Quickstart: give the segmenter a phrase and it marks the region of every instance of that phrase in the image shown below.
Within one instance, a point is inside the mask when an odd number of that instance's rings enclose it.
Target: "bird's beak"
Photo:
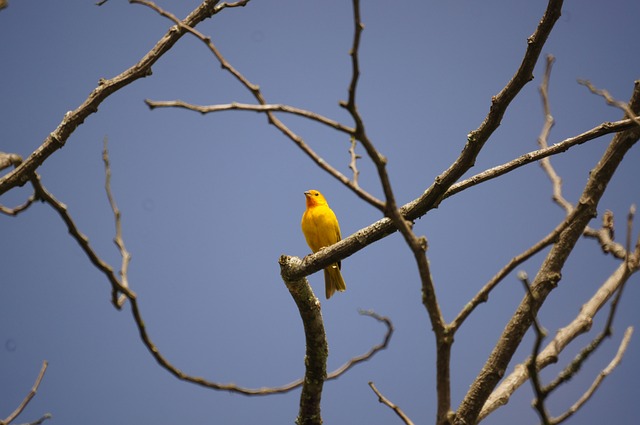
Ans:
[[[304,193],[305,197],[306,197],[310,196],[310,192],[309,191],[305,191]]]

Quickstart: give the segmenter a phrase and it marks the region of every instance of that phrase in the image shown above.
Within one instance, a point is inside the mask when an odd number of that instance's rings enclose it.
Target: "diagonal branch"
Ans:
[[[633,331],[633,327],[628,327],[619,346],[617,353],[605,369],[600,372],[588,390],[564,413],[556,418],[552,418],[551,422],[555,425],[560,423],[566,420],[576,412],[590,399],[602,382],[617,366],[621,361],[630,341]]]
[[[49,156],[63,147],[73,132],[92,114],[98,111],[98,107],[105,99],[122,88],[141,78],[151,75],[151,70],[156,61],[171,49],[172,47],[186,32],[182,27],[170,29],[143,58],[131,67],[112,79],[101,79],[97,86],[83,103],[74,110],[67,112],[57,128],[49,134],[42,144],[13,171],[0,178],[0,195],[14,187],[23,185],[30,180],[37,169]],[[205,0],[183,20],[184,25],[193,27],[214,14],[218,0]]]
[[[44,360],[41,369],[37,377],[35,382],[30,391],[17,408],[5,419],[0,421],[0,425],[8,425],[20,415],[26,407],[36,394],[48,366],[48,361]]]
[[[608,105],[614,106],[624,111],[626,116],[634,121],[636,125],[640,126],[640,118],[636,117],[636,115],[629,105],[623,102],[617,100],[611,96],[607,90],[597,89],[590,81],[586,80],[578,80],[578,84],[583,85],[589,89],[591,93],[598,95],[604,98]]]
[[[561,352],[573,341],[579,336],[589,331],[596,315],[606,304],[610,298],[629,278],[632,274],[625,272],[625,264],[621,264],[598,289],[594,295],[583,305],[579,313],[573,321],[559,330],[554,337],[539,354],[536,359],[536,368],[540,370],[556,362]],[[479,416],[480,421],[498,408],[506,404],[511,396],[530,376],[525,362],[516,366],[513,372],[506,377],[487,400]]]
[[[374,383],[370,381],[368,384],[373,391],[378,397],[379,402],[386,405],[394,411],[401,419],[406,425],[413,425],[413,423],[409,417],[396,405],[393,403],[383,395],[380,392],[376,387]]]
[[[518,168],[544,158],[564,152],[573,147],[601,137],[605,135],[622,131],[632,128],[635,124],[632,119],[625,119],[613,122],[606,122],[576,136],[570,137],[548,147],[544,148],[524,154],[504,164],[493,167],[452,185],[445,193],[442,197],[443,200],[452,196],[466,189],[477,185],[481,183],[501,176]],[[409,205],[415,206],[419,200],[415,200],[402,209],[406,209]]]
[[[535,313],[549,294],[557,285],[561,277],[561,272],[566,261],[591,218],[595,216],[598,204],[611,178],[627,152],[640,138],[640,128],[635,127],[629,130],[616,134],[597,165],[593,168],[579,201],[572,214],[565,219],[569,224],[560,234],[557,241],[550,250],[532,283],[531,289],[536,298],[531,301],[529,296],[525,296],[503,332],[493,351],[461,403],[455,422],[457,425],[475,423],[483,406],[500,379],[531,323],[531,307]],[[635,85],[630,105],[633,111],[640,110],[640,80]]]
[[[354,32],[353,44],[350,53],[352,61],[352,77],[348,89],[348,100],[340,103],[350,114],[355,123],[354,138],[361,143],[376,167],[385,198],[384,214],[393,222],[395,228],[399,230],[413,254],[418,268],[422,289],[422,299],[436,337],[437,367],[437,411],[436,416],[438,424],[445,422],[450,411],[450,356],[453,339],[449,337],[449,332],[438,303],[426,253],[427,247],[427,241],[425,237],[419,237],[414,234],[410,224],[403,216],[397,205],[388,173],[386,167],[387,161],[385,157],[379,153],[367,135],[363,121],[358,111],[356,100],[357,86],[360,74],[359,65],[359,51],[361,34],[364,28],[360,14],[360,0],[353,0]]]
[[[542,49],[557,20],[561,16],[562,0],[550,0],[544,15],[535,31],[528,39],[528,45],[520,66],[509,82],[497,95],[493,96],[489,112],[479,127],[469,133],[466,144],[456,161],[445,171],[436,177],[435,181],[417,201],[418,211],[425,211],[438,205],[446,192],[461,176],[473,166],[479,153],[489,138],[498,127],[505,113],[511,102],[528,82],[533,79],[533,71],[537,62]],[[413,216],[407,218],[414,219]]]

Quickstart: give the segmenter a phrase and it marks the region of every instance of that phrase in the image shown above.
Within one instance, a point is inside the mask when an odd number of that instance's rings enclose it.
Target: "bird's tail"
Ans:
[[[329,299],[333,295],[336,290],[341,292],[346,290],[346,285],[344,280],[341,274],[340,269],[338,264],[334,264],[324,269],[325,282],[326,298]]]

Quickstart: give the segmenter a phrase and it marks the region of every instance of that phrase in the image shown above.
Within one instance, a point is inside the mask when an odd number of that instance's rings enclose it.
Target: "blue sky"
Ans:
[[[303,374],[304,336],[297,310],[279,275],[278,258],[281,254],[303,256],[309,253],[299,227],[306,189],[322,190],[339,219],[345,237],[381,218],[380,214],[315,165],[259,113],[229,112],[206,115],[175,109],[149,110],[143,101],[180,99],[197,104],[252,102],[251,95],[223,70],[201,42],[187,35],[153,67],[153,74],[110,96],[39,170],[44,185],[67,205],[76,222],[103,258],[117,268],[121,260],[113,243],[114,223],[105,194],[101,151],[104,137],[109,138],[113,193],[122,212],[124,239],[133,257],[128,275],[153,340],[172,363],[189,374],[250,387],[281,386]],[[110,286],[70,237],[60,218],[45,204],[36,204],[17,218],[0,216],[1,287],[0,306],[0,417],[6,417],[28,392],[45,358],[50,365],[38,393],[18,422],[32,421],[51,411],[51,423],[206,424],[292,423],[297,414],[299,392],[256,398],[208,390],[179,381],[157,365],[139,340],[129,309],[117,312],[109,302]],[[373,144],[388,158],[388,170],[399,204],[417,198],[457,157],[470,131],[478,127],[488,111],[490,100],[514,73],[547,3],[541,1],[446,1],[362,2],[363,31],[358,106]],[[27,156],[57,127],[65,112],[80,106],[101,78],[112,78],[138,61],[168,29],[171,23],[146,7],[113,0],[98,8],[91,2],[13,2],[0,13],[0,117],[0,150]],[[435,415],[434,340],[420,296],[420,283],[411,253],[396,233],[342,261],[348,291],[321,302],[330,349],[329,371],[383,339],[384,327],[356,312],[361,307],[392,318],[396,330],[389,348],[325,387],[322,406],[325,423],[400,423],[391,410],[379,404],[366,382],[371,381],[417,423],[432,423]],[[266,100],[311,110],[352,125],[338,101],[346,99],[350,72],[349,50],[353,36],[351,2],[280,0],[227,10],[199,26],[238,70],[261,88]],[[564,216],[551,201],[551,186],[540,168],[534,163],[503,178],[464,191],[416,222],[415,231],[427,237],[434,282],[445,319],[452,320],[465,303],[508,261],[547,234]],[[640,2],[600,1],[566,1],[563,13],[542,53],[556,56],[550,87],[551,108],[556,121],[549,142],[557,142],[623,115],[575,82],[582,77],[626,102],[639,75],[640,57],[633,52]],[[457,334],[452,356],[452,402],[456,408],[524,293],[514,274],[507,278]],[[587,239],[581,240],[563,272],[563,280],[542,309],[540,319],[551,335],[569,321],[618,264]],[[468,176],[536,149],[543,118],[538,89],[544,69],[542,59],[531,82],[514,102]],[[623,361],[588,404],[568,424],[632,423],[640,374],[638,337],[634,336]],[[615,353],[625,327],[638,325],[639,280],[635,276],[626,287],[612,339],[587,362],[583,371],[549,400],[550,412],[559,414],[576,400]],[[622,241],[624,217],[631,203],[640,203],[638,147],[629,152],[598,208],[612,210],[617,220],[617,237]],[[606,137],[575,148],[552,160],[564,182],[565,197],[574,203],[610,138]],[[348,137],[296,117],[283,115],[282,119],[327,161],[349,176]],[[537,423],[528,383],[484,424]],[[599,316],[591,335],[578,338],[543,378],[550,379],[605,323]],[[383,196],[375,170],[365,158],[359,161],[360,185],[377,196]],[[181,18],[198,5],[197,1],[159,3]],[[0,203],[11,206],[30,195],[27,186],[1,196]],[[529,355],[533,335],[529,335],[509,369]],[[520,268],[533,276],[543,256],[537,255]],[[324,294],[321,273],[308,277],[317,295]]]

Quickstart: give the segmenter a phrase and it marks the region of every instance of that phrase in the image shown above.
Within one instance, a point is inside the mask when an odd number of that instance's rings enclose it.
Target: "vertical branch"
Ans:
[[[297,425],[322,425],[321,408],[321,398],[324,382],[327,376],[326,367],[328,352],[328,348],[321,310],[321,304],[313,292],[306,278],[290,279],[285,273],[291,267],[293,262],[301,262],[300,258],[281,256],[279,262],[283,279],[298,308],[300,316],[303,322],[306,342],[305,373],[300,399],[299,413],[296,421]]]
[[[555,59],[552,55],[548,55],[547,58],[545,72],[542,84],[539,88],[541,95],[545,120],[541,133],[538,139],[539,146],[543,149],[548,148],[548,139],[551,129],[554,124],[554,119],[551,113],[549,98],[548,93],[548,89],[552,66]],[[562,180],[551,164],[549,157],[545,157],[538,162],[548,176],[552,183],[553,189],[553,199],[559,206],[565,210],[566,214],[570,214],[573,209],[573,205],[565,199],[562,193]]]
[[[413,254],[417,265],[421,282],[423,301],[436,337],[437,401],[437,409],[436,418],[438,424],[448,423],[451,409],[450,372],[450,356],[453,339],[443,317],[438,303],[426,253],[427,247],[427,241],[425,237],[417,237],[412,230],[412,224],[405,219],[396,203],[390,180],[386,168],[387,158],[378,152],[366,133],[363,121],[357,109],[356,98],[357,85],[360,73],[359,62],[359,50],[361,34],[364,28],[360,14],[360,0],[353,0],[354,32],[353,44],[350,53],[352,61],[352,77],[348,89],[348,100],[340,103],[351,115],[355,123],[354,138],[360,141],[376,167],[386,200],[384,208],[385,215],[391,219],[395,227],[399,230]]]
[[[106,136],[104,139],[103,152],[102,156],[105,169],[105,189],[109,203],[113,212],[116,230],[114,241],[120,252],[122,259],[121,268],[119,272],[121,286],[128,288],[128,268],[131,257],[130,253],[126,249],[122,235],[121,214],[113,196],[111,188],[111,171],[108,150],[108,140]],[[116,286],[112,286],[112,303],[116,308],[120,309],[124,303],[127,297],[121,293],[119,298]]]
[[[550,425],[550,419],[545,406],[545,402],[548,392],[543,389],[538,371],[536,360],[541,350],[542,343],[547,334],[546,330],[539,323],[535,310],[532,305],[530,311],[536,337],[534,343],[530,360],[527,364],[527,368],[536,397],[533,403],[534,408],[536,409],[542,421],[543,425]],[[523,284],[531,302],[535,301],[535,295],[531,290],[528,278],[526,273],[523,271],[518,273],[518,277]]]

